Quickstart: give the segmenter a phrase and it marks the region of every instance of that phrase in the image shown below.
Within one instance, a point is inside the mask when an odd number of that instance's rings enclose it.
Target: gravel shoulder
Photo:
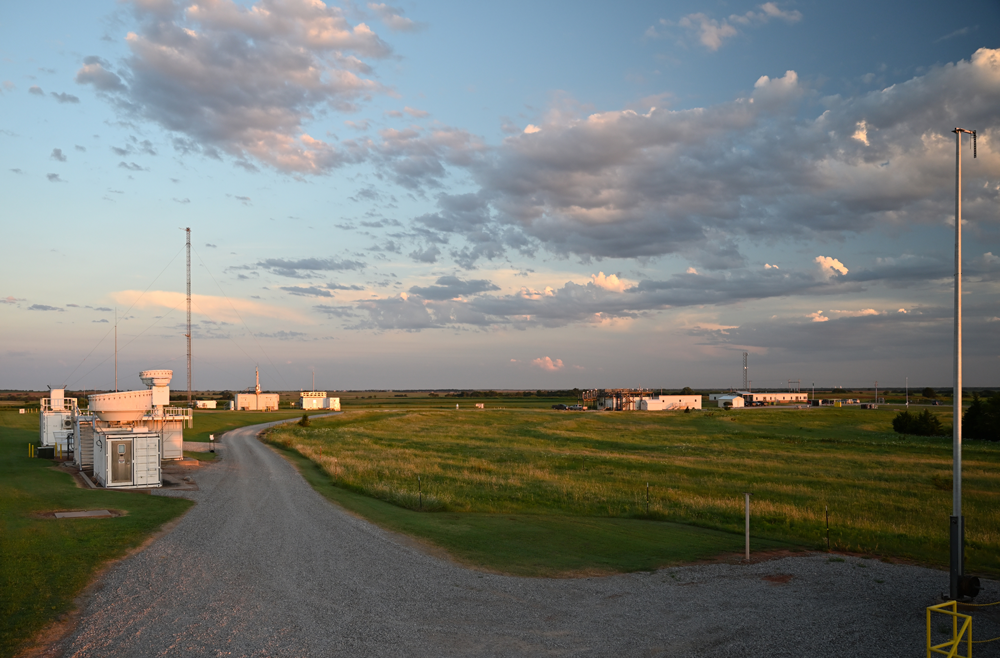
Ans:
[[[332,505],[309,487],[289,463],[254,438],[263,425],[226,433],[224,459],[197,473],[198,491],[156,493],[186,497],[197,502],[171,532],[109,569],[81,612],[79,626],[56,648],[66,656],[541,656],[843,656],[847,655],[924,656],[925,610],[947,586],[947,572],[850,557],[834,562],[824,553],[744,565],[713,564],[599,578],[528,579],[477,572],[441,559]],[[976,616],[976,638],[1000,636],[1000,620]],[[1000,600],[1000,583],[984,580],[983,601]],[[976,656],[998,655],[997,644],[976,646]]]

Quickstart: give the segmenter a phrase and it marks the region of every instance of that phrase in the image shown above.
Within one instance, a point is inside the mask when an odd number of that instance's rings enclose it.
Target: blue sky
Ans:
[[[936,3],[786,2],[341,4],[284,0],[252,3],[139,0],[131,2],[20,3],[0,14],[0,148],[5,256],[0,262],[0,388],[113,387],[113,327],[118,314],[119,384],[134,386],[141,368],[174,368],[177,389],[184,382],[184,231],[192,228],[194,388],[246,388],[258,364],[267,389],[319,388],[402,388],[725,387],[741,384],[744,350],[755,387],[777,387],[792,379],[824,386],[950,385],[955,125],[978,130],[978,159],[964,159],[966,384],[996,387],[1000,353],[994,337],[1000,324],[1000,157],[991,139],[1000,125],[1000,9],[995,2],[966,2],[944,13]]]

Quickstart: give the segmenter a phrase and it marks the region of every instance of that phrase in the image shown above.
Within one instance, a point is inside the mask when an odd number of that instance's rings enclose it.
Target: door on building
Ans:
[[[132,440],[110,440],[111,456],[111,484],[128,484],[132,483],[132,463],[133,459],[132,444]]]

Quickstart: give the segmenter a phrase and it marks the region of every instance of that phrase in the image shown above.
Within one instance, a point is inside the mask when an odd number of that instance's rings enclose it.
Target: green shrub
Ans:
[[[307,414],[303,414],[302,418],[300,420],[297,424],[300,426],[305,427],[309,427],[310,425],[310,421]]]
[[[897,433],[921,436],[940,436],[946,433],[939,419],[927,409],[918,414],[912,414],[907,411],[900,412],[892,421],[893,428]]]

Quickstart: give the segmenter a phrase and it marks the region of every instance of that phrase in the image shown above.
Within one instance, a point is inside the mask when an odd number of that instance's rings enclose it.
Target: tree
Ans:
[[[303,414],[303,415],[298,424],[299,425],[303,427],[309,427],[310,425],[310,421],[307,414]]]
[[[926,398],[933,399],[937,397],[936,391],[930,387],[925,387],[922,392],[921,395]]]
[[[897,433],[921,436],[940,436],[945,434],[944,428],[937,416],[933,414],[925,408],[921,413],[917,414],[906,411],[901,412],[893,419],[892,424],[894,429]]]
[[[978,393],[973,393],[973,399],[969,408],[963,416],[963,434],[965,438],[992,441],[1000,441],[1000,394],[995,394],[987,399],[980,397]]]
[[[681,391],[681,395],[694,395],[695,393],[693,389],[689,387],[685,386]]]

